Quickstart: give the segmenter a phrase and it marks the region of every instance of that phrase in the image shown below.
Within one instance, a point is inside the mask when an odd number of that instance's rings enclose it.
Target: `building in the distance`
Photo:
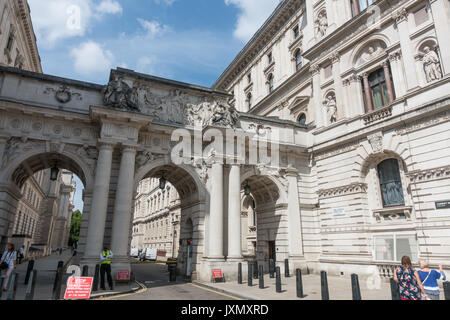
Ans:
[[[146,178],[140,182],[137,190],[137,194],[134,201],[134,215],[132,227],[132,237],[131,248],[136,248],[139,250],[146,248],[157,248],[162,257],[178,257],[180,233],[181,203],[177,190],[169,183],[165,185],[164,189],[160,189],[159,179],[153,178]]]

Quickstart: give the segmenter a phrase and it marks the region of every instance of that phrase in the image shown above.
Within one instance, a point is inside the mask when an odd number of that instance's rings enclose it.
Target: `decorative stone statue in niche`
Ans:
[[[326,33],[326,31],[328,27],[328,22],[327,18],[326,11],[321,11],[323,12],[320,12],[316,20],[315,19],[315,24],[316,34],[321,36],[322,38]]]
[[[430,81],[438,80],[442,78],[442,73],[441,71],[439,59],[435,51],[430,49],[428,46],[425,46],[423,50],[424,54],[422,59],[427,82],[432,82]]]
[[[133,111],[139,111],[137,90],[129,85],[124,81],[122,77],[115,75],[113,80],[111,80],[108,84],[103,90],[104,98],[104,102],[106,106],[128,110]]]
[[[328,94],[324,102],[324,105],[327,109],[327,118],[330,124],[333,123],[335,123],[337,120],[337,107],[335,95],[333,93],[329,93],[331,94]]]

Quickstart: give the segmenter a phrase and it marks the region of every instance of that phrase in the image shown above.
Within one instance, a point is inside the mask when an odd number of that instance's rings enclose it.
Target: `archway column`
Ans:
[[[113,143],[100,142],[98,159],[97,161],[91,208],[89,216],[85,252],[83,259],[83,264],[92,266],[99,262],[99,256],[102,250],[105,229],[110,182],[113,148]]]
[[[223,216],[224,218],[223,210],[224,206],[223,193],[223,185],[224,181],[223,176],[223,164],[219,162],[212,163],[211,173],[212,185],[211,184],[210,201],[209,236],[209,248],[208,257],[212,259],[224,259],[223,248]]]
[[[124,146],[120,165],[115,201],[112,228],[111,249],[113,253],[113,268],[115,271],[122,270],[129,270],[129,257],[128,253],[129,237],[129,232],[131,227],[133,198],[133,187],[135,167],[136,148],[131,146]]]
[[[303,240],[301,224],[301,216],[299,199],[298,188],[298,171],[294,169],[291,169],[286,171],[286,177],[288,181],[288,204],[289,238],[289,257],[298,257],[303,256]]]
[[[228,215],[228,259],[242,259],[242,248],[241,239],[242,235],[241,230],[241,204],[240,195],[241,191],[240,174],[240,164],[232,164],[230,170],[229,176],[228,209],[229,210]]]

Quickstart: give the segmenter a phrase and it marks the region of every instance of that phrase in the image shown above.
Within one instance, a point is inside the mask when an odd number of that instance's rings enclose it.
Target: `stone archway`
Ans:
[[[23,196],[21,190],[26,181],[35,174],[44,170],[55,167],[59,169],[58,176],[62,174],[62,170],[66,170],[78,176],[86,188],[92,187],[92,177],[88,161],[81,156],[71,153],[70,148],[55,150],[38,141],[12,138],[8,140],[0,175],[0,210],[2,214],[0,235],[2,239],[2,245],[12,236],[15,217],[20,200]],[[43,181],[43,185],[49,193],[36,207],[40,217],[36,232],[37,236],[36,241],[42,248],[44,254],[49,254],[53,248],[64,247],[68,240],[71,218],[68,211],[62,209],[62,205],[68,208],[69,204],[70,191],[65,188],[59,189],[58,180],[52,181],[48,176],[48,181]]]
[[[135,177],[134,190],[136,190],[140,181],[149,177],[156,178],[164,177],[177,191],[181,202],[180,233],[178,251],[173,256],[178,258],[178,269],[181,275],[186,275],[187,270],[191,272],[191,278],[196,279],[199,268],[205,252],[205,206],[207,195],[205,187],[200,180],[195,170],[191,167],[182,165],[178,166],[165,159],[160,159],[149,162],[138,169]],[[190,247],[191,256],[188,258],[188,244]],[[189,270],[187,266],[188,259],[191,263]]]

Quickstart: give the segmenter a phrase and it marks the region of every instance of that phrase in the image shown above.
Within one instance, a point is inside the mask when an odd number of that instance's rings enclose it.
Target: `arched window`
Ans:
[[[295,56],[296,68],[297,72],[302,66],[302,58],[300,50],[297,50]]]
[[[307,118],[305,114],[303,112],[298,118],[297,122],[300,124],[305,125],[307,120]]]
[[[399,206],[404,205],[404,198],[400,173],[398,161],[395,159],[386,159],[377,166],[380,186],[382,199],[384,207]]]
[[[268,78],[269,92],[270,94],[273,91],[274,87],[274,81],[273,74],[270,74]]]
[[[247,101],[248,109],[250,110],[252,107],[252,94],[250,93],[248,93],[247,97]]]

